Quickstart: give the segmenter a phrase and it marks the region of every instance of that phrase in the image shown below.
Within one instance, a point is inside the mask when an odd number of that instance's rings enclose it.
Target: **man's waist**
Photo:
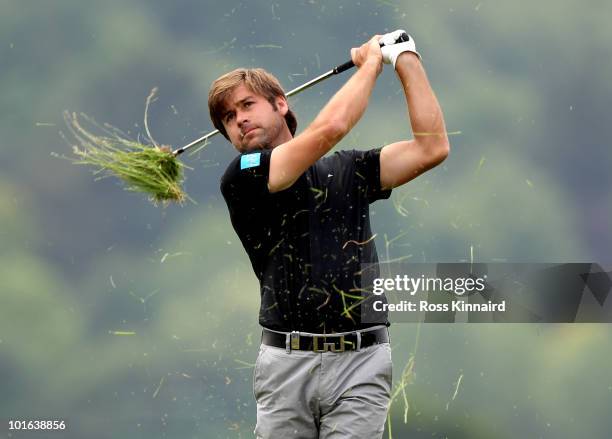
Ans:
[[[375,344],[389,343],[388,327],[381,325],[347,332],[329,333],[323,334],[297,331],[287,332],[271,330],[267,328],[263,328],[262,335],[262,343],[266,345],[285,348],[289,352],[292,350],[304,350],[317,352],[321,352],[332,351],[330,352],[356,351]]]

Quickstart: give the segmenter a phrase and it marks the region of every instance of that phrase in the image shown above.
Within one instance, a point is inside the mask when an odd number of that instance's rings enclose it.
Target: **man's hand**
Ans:
[[[360,68],[365,64],[371,64],[377,67],[377,73],[380,74],[382,67],[383,57],[381,51],[379,40],[382,35],[375,35],[367,42],[358,48],[351,48],[351,56],[352,60],[357,67]]]
[[[416,49],[414,41],[412,37],[408,35],[408,41],[399,43],[395,43],[401,34],[406,32],[401,29],[384,35],[378,40],[385,45],[381,49],[383,60],[384,63],[388,64],[392,63],[395,69],[397,59],[401,53],[407,52],[411,52],[417,55],[420,59],[421,57],[419,53]]]

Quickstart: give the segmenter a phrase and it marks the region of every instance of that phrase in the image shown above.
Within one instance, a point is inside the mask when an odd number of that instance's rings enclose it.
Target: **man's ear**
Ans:
[[[289,109],[287,101],[285,97],[283,96],[278,96],[275,98],[275,102],[277,106],[278,110],[283,117],[286,115]]]

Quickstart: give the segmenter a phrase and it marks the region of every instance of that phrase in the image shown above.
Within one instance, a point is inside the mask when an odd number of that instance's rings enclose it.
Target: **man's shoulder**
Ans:
[[[236,156],[230,161],[220,179],[221,190],[230,183],[236,182],[242,175],[246,175],[257,176],[263,172],[266,165],[269,161],[269,155],[270,151],[264,150],[259,150],[240,154]]]
[[[225,170],[221,176],[219,182],[221,192],[225,194],[225,192],[227,189],[228,185],[232,183],[237,177],[237,171],[236,173],[237,164],[240,160],[241,155],[238,155],[231,160],[228,164]]]
[[[235,173],[237,165],[241,158],[242,154],[240,154],[236,156],[231,160],[230,161],[226,167],[224,172],[221,177],[221,180],[225,179]]]

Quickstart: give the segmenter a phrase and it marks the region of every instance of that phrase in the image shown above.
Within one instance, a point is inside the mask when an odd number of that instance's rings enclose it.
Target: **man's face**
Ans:
[[[239,151],[246,152],[257,149],[265,149],[272,148],[288,140],[287,136],[289,132],[284,117],[288,109],[285,99],[277,96],[273,105],[266,98],[255,93],[242,83],[232,91],[224,104],[224,109],[221,119],[231,142]]]

